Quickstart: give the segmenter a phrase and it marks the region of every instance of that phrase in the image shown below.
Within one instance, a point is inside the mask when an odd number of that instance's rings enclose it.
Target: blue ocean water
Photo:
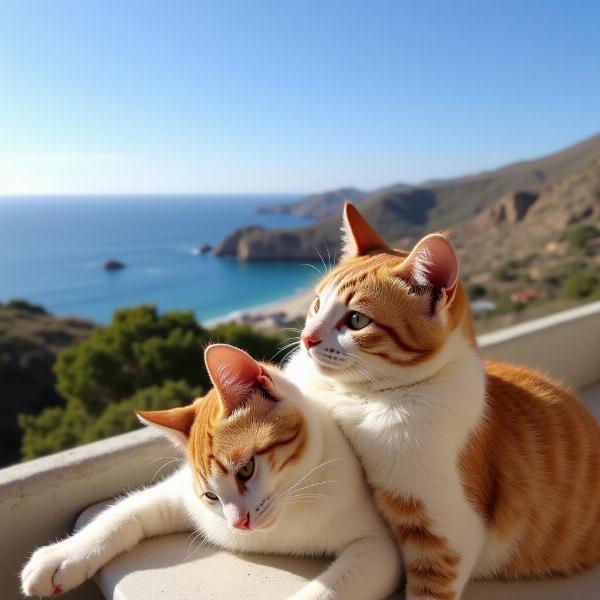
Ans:
[[[254,212],[256,206],[270,202],[291,201],[294,196],[192,196],[45,198],[5,198],[0,200],[0,302],[13,298],[21,298],[44,305],[53,314],[82,316],[100,323],[108,322],[114,309],[144,303],[155,303],[161,311],[173,309],[192,309],[201,321],[211,320],[239,310],[270,302],[310,286],[314,282],[309,268],[293,262],[245,263],[232,259],[193,254],[194,249],[205,243],[214,245],[234,229],[243,225],[256,224],[271,228],[297,226],[307,221],[284,215],[261,215]],[[106,272],[101,267],[106,260],[115,258],[126,264],[126,268],[117,272]]]

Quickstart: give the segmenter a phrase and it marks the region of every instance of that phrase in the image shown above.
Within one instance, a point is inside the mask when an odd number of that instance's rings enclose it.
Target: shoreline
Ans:
[[[313,289],[307,289],[268,303],[232,311],[222,316],[203,321],[203,325],[210,327],[220,324],[232,322],[244,324],[249,324],[262,329],[276,329],[282,322],[305,316],[314,295]]]

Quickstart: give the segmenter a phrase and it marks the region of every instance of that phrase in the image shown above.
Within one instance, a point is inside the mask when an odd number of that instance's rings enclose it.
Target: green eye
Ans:
[[[237,473],[238,478],[244,481],[249,480],[252,476],[254,472],[255,466],[254,457],[243,466],[241,467]]]
[[[354,311],[349,314],[348,321],[348,326],[352,329],[356,330],[360,330],[364,328],[371,323],[371,319],[365,315],[359,312]]]
[[[313,309],[315,313],[318,313],[320,306],[320,300],[319,296],[316,296],[316,297],[313,304]]]
[[[217,495],[211,492],[206,492],[205,495],[209,500],[214,501],[218,500],[218,499]]]

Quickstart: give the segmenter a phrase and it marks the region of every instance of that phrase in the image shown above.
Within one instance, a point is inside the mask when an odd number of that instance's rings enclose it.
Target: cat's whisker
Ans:
[[[311,264],[307,263],[303,263],[302,266],[310,267],[315,270],[318,275],[315,275],[315,273],[311,273],[311,276],[315,278],[315,280],[320,281],[324,275],[317,267]]]
[[[292,347],[279,362],[278,365],[281,368],[282,365],[287,358],[296,351],[296,347]],[[299,343],[297,342],[298,345],[299,347]]]
[[[341,351],[344,355],[352,357],[358,360],[363,367],[367,367],[375,369],[378,372],[387,377],[387,373],[382,369],[376,365],[371,364],[366,362],[364,358],[358,355],[343,350]]]
[[[377,388],[378,384],[375,378],[365,369],[359,365],[355,365],[356,369],[358,369],[362,374],[366,376],[369,381]]]
[[[189,544],[187,549],[186,558],[189,558],[192,546],[195,541],[203,534],[203,530],[200,530],[194,534],[193,538]]]
[[[317,482],[297,489],[292,492],[294,493],[299,492],[316,486],[334,483],[340,483],[340,480],[328,480],[330,481]],[[291,494],[285,494],[288,498]]]
[[[153,483],[160,472],[166,467],[174,463],[179,463],[183,462],[181,458],[177,458],[167,462],[158,468],[158,469],[155,473],[151,481]]]
[[[295,346],[299,345],[299,341],[295,339],[295,341],[287,343],[286,345],[281,348],[272,356],[270,360],[273,361],[277,355],[291,348],[295,348]]]
[[[283,492],[279,495],[283,495],[295,488],[308,478],[311,474],[318,470],[318,469],[323,468],[329,464],[338,461],[343,460],[343,458],[335,458],[323,462],[318,465],[309,471],[300,479],[294,484],[288,488]]]
[[[333,270],[334,266],[332,263],[331,259],[331,255],[329,250],[329,246],[324,242],[324,245],[327,252],[328,258],[328,263],[329,265],[328,272],[330,272]]]
[[[338,498],[333,496],[321,494],[301,494],[299,495],[289,496],[289,499],[312,498],[323,498],[335,500],[338,500]]]
[[[271,360],[279,353],[286,350],[292,346],[298,344],[298,340],[294,340],[284,344],[273,356]]]
[[[183,461],[184,459],[180,457],[174,456],[170,456],[166,457],[160,457],[156,458],[149,462],[151,463],[151,464],[160,460],[178,459]]]
[[[317,253],[319,257],[320,258],[324,268],[324,273],[323,275],[327,274],[328,270],[327,266],[323,258],[323,257],[317,247],[313,244],[312,245],[313,247]]]

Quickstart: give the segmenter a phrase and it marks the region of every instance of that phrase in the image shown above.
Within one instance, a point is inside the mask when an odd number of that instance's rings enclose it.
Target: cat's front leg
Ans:
[[[179,473],[158,485],[132,494],[118,501],[99,515],[78,533],[59,542],[38,549],[33,554],[21,573],[21,584],[23,593],[28,596],[48,596],[57,595],[81,584],[117,555],[128,550],[145,538],[188,529],[189,525],[181,502],[178,481]]]
[[[472,574],[474,566],[481,552],[485,537],[485,528],[482,521],[458,490],[454,494],[450,489],[443,498],[437,497],[426,502],[416,498],[379,491],[377,495],[378,502],[391,525],[403,553],[406,571],[406,600],[460,600],[465,586]]]
[[[402,562],[396,545],[393,540],[386,535],[361,538],[352,542],[340,553],[332,564],[316,579],[312,581],[288,600],[383,600],[393,593],[399,584],[401,577],[401,568]]]

